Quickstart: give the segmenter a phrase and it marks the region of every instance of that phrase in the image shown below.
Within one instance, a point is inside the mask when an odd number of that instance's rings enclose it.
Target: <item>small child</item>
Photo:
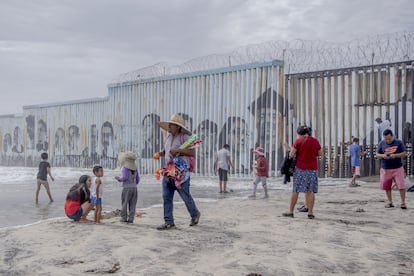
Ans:
[[[140,180],[140,178],[135,162],[136,158],[137,158],[135,154],[131,152],[122,152],[117,155],[122,167],[122,177],[116,176],[115,179],[119,182],[123,182],[122,199],[121,218],[121,222],[126,223],[133,223],[136,212],[136,206],[138,197],[137,186]]]
[[[38,200],[39,192],[42,184],[44,186],[49,197],[50,202],[54,202],[50,191],[49,184],[47,180],[47,178],[48,174],[50,178],[53,182],[55,180],[54,179],[51,173],[51,168],[50,163],[46,160],[48,160],[48,154],[44,152],[44,153],[41,154],[42,161],[40,161],[39,166],[39,168],[37,176],[37,188],[36,192],[35,203],[38,204]]]
[[[360,166],[361,164],[360,157],[364,155],[365,152],[362,152],[361,148],[359,144],[359,139],[355,137],[354,139],[353,137],[353,142],[350,147],[351,161],[353,176],[349,185],[351,187],[356,187],[360,186],[360,185],[356,183],[356,178],[360,176]]]
[[[101,224],[100,220],[101,218],[102,211],[103,189],[103,184],[101,178],[104,174],[103,170],[103,166],[97,165],[93,167],[93,172],[95,176],[93,182],[92,180],[91,196],[91,200],[93,205],[95,206],[94,219],[95,224]]]
[[[263,182],[262,183],[265,194],[263,198],[268,198],[268,192],[266,183],[268,175],[268,167],[266,158],[264,156],[264,149],[260,147],[258,147],[253,151],[255,155],[256,165],[254,169],[256,170],[256,177],[253,183],[254,184],[253,189],[253,194],[248,197],[251,198],[256,198],[256,194],[257,186],[259,182]]]

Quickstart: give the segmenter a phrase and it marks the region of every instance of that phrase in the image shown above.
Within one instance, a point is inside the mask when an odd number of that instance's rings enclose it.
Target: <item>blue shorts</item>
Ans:
[[[97,197],[93,196],[92,195],[91,200],[92,205],[96,206],[99,205],[101,206],[102,204],[102,198],[99,198],[97,201],[96,198]]]
[[[67,217],[74,220],[75,221],[79,221],[81,219],[83,212],[82,206],[81,208],[80,206],[78,210],[77,210],[75,214],[69,216],[68,214]]]
[[[302,170],[297,167],[296,166],[293,175],[293,192],[299,193],[303,193],[310,192],[317,193],[318,191],[318,178],[317,171],[315,170]]]

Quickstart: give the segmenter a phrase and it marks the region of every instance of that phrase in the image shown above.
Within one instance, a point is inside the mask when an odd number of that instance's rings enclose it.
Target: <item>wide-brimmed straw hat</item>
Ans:
[[[137,158],[136,154],[132,152],[121,152],[118,154],[118,158],[122,166],[127,168],[130,170],[137,170],[137,168],[135,162],[135,161]]]
[[[161,128],[167,131],[169,130],[168,124],[174,124],[179,126],[180,128],[181,126],[181,132],[182,132],[186,134],[190,135],[193,133],[189,130],[188,130],[184,124],[184,120],[181,115],[176,114],[172,115],[169,121],[162,121],[158,123]]]
[[[264,150],[262,147],[258,147],[254,150],[253,151],[253,152],[259,154],[260,156],[264,156],[265,155]]]

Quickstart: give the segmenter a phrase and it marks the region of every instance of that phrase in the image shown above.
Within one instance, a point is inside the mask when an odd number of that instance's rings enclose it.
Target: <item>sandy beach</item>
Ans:
[[[175,203],[175,221],[178,229],[158,232],[155,227],[162,223],[163,211],[160,206],[148,209],[130,225],[121,224],[118,217],[106,218],[103,225],[75,223],[65,219],[48,220],[28,227],[0,229],[1,264],[0,275],[78,275],[115,273],[119,275],[335,275],[414,275],[414,208],[413,193],[407,193],[408,210],[400,210],[397,192],[393,192],[396,208],[384,209],[385,195],[379,190],[377,182],[368,182],[357,188],[350,188],[345,185],[322,186],[316,199],[315,220],[309,220],[305,213],[295,213],[295,219],[282,217],[281,213],[287,210],[291,191],[271,190],[269,199],[225,198],[210,202],[204,201],[197,203],[202,214],[199,226],[189,227],[190,218],[183,204]]]

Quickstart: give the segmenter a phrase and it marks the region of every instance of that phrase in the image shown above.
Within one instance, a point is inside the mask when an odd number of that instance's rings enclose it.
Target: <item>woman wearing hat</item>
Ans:
[[[180,156],[187,164],[187,168],[182,173],[181,184],[181,188],[176,187],[174,179],[165,175],[162,180],[163,196],[164,218],[165,223],[156,228],[159,230],[166,230],[175,228],[173,213],[173,204],[174,194],[176,190],[184,202],[191,217],[190,227],[191,226],[197,225],[199,221],[200,213],[190,192],[190,179],[189,162],[188,157],[195,157],[195,148],[179,149],[179,148],[190,136],[193,133],[185,127],[183,118],[180,115],[174,114],[169,121],[165,121],[159,122],[159,126],[169,133],[165,141],[163,150],[158,154],[161,156],[165,156],[165,164],[167,165],[173,162],[173,156]]]
[[[123,187],[121,199],[122,201],[121,218],[121,222],[129,223],[133,223],[136,211],[136,206],[138,197],[137,186],[140,180],[140,177],[136,166],[135,161],[137,157],[133,152],[119,152],[118,158],[121,164],[122,168],[122,177],[117,176],[114,178],[118,181],[123,183]]]
[[[287,217],[294,217],[293,211],[297,201],[299,193],[305,193],[305,200],[308,210],[308,219],[314,219],[313,211],[315,196],[314,194],[318,192],[318,167],[317,156],[323,156],[323,152],[319,142],[316,138],[310,136],[311,132],[310,128],[306,126],[299,126],[297,130],[298,137],[294,143],[290,155],[291,159],[296,157],[296,163],[293,175],[293,189],[290,202],[289,211],[281,215]]]

